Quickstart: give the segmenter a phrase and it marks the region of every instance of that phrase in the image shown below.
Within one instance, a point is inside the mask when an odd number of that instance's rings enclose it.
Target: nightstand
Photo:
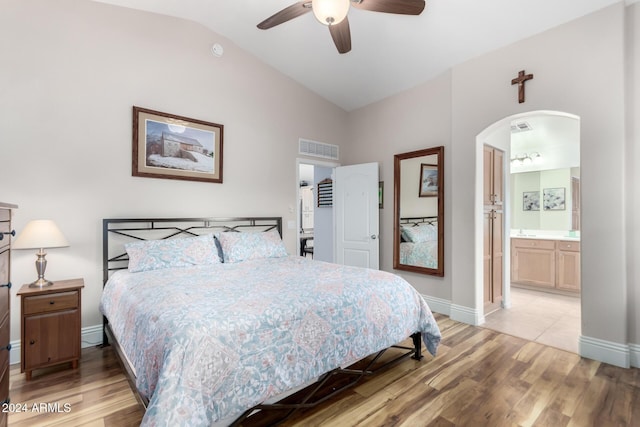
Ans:
[[[33,370],[47,367],[58,364],[71,362],[72,368],[77,369],[81,351],[81,290],[84,286],[84,279],[72,279],[68,280],[57,281],[51,286],[43,288],[31,288],[27,285],[23,285],[17,294],[21,297],[21,372],[26,372],[26,379],[30,381]]]

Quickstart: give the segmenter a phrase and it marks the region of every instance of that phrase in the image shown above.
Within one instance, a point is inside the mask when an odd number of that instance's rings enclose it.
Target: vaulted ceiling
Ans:
[[[572,20],[618,2],[613,0],[427,0],[425,10],[418,16],[398,15],[361,10],[351,7],[348,17],[351,31],[352,50],[345,54],[338,54],[327,28],[316,20],[311,12],[267,30],[261,30],[256,27],[258,23],[295,2],[295,0],[94,0],[100,2],[192,20],[231,40],[237,45],[345,110],[350,111],[423,83],[439,75],[459,63]]]

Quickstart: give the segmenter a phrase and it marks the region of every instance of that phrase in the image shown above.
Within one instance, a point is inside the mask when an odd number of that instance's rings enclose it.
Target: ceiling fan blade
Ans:
[[[425,7],[425,0],[352,0],[351,5],[356,8],[364,10],[397,14],[416,15],[421,14]]]
[[[305,1],[299,1],[292,5],[274,14],[257,25],[258,28],[265,30],[283,23],[300,16],[311,11],[311,1],[307,0]]]
[[[334,42],[337,49],[340,54],[348,53],[351,49],[351,40],[349,22],[346,16],[341,22],[335,25],[329,25],[329,29]]]

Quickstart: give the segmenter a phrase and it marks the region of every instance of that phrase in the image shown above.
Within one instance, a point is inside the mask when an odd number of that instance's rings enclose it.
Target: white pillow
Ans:
[[[281,238],[276,229],[264,232],[220,232],[216,236],[220,243],[222,249],[223,257],[225,263],[234,263],[254,259],[283,257],[288,256]]]
[[[135,272],[177,267],[213,264],[221,262],[215,242],[212,234],[194,237],[172,239],[139,241],[125,244],[125,248],[129,258],[128,268],[129,272]]]

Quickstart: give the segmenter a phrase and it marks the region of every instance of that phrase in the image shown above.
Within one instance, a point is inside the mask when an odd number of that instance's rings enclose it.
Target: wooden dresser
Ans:
[[[0,403],[9,403],[9,355],[11,347],[10,340],[10,290],[11,286],[10,277],[10,247],[11,239],[15,234],[11,226],[12,209],[16,209],[18,206],[0,202]],[[7,426],[7,413],[3,411],[0,414],[0,426]]]

